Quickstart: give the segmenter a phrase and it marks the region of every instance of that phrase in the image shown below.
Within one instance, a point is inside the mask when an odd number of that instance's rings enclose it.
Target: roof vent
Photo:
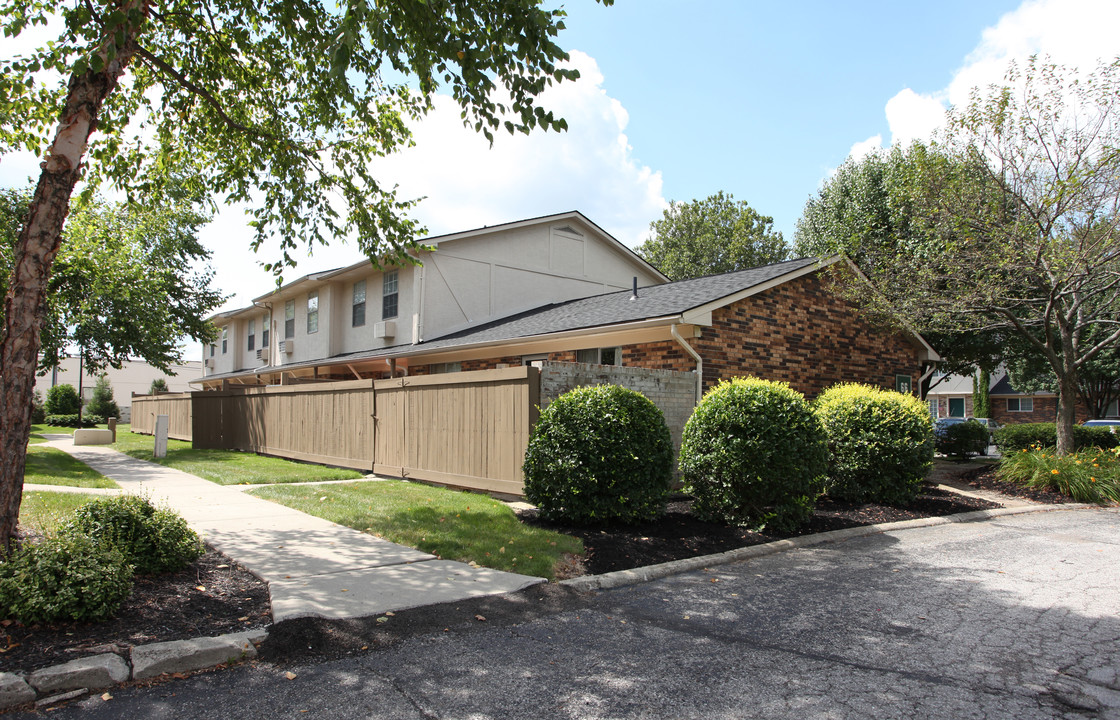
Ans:
[[[630,300],[633,301],[638,299],[638,278],[634,275],[632,283],[632,294]]]

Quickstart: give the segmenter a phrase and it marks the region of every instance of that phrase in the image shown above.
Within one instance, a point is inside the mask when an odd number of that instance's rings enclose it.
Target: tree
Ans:
[[[293,263],[291,250],[351,235],[373,261],[407,261],[418,227],[406,214],[414,201],[402,200],[374,177],[377,159],[410,143],[406,120],[426,113],[436,92],[445,86],[461,107],[464,122],[492,139],[494,130],[564,129],[566,123],[534,102],[552,82],[577,77],[577,72],[556,65],[568,56],[553,40],[563,27],[563,11],[542,9],[540,0],[405,0],[387,3],[352,0],[339,4],[300,0],[264,5],[223,0],[152,2],[148,0],[72,2],[7,3],[0,24],[7,38],[60,17],[60,35],[31,53],[0,63],[0,155],[16,148],[43,154],[42,171],[16,248],[0,337],[0,544],[9,545],[18,515],[31,394],[50,274],[73,192],[80,178],[89,194],[107,180],[135,201],[157,206],[171,186],[185,186],[195,198],[211,193],[230,203],[250,203],[256,250],[268,238],[278,238],[282,257],[265,265],[278,274]]]
[[[161,377],[162,378],[155,378],[151,383],[148,394],[154,394],[162,392],[168,392],[168,386],[165,379]]]
[[[80,413],[81,407],[81,401],[77,392],[71,384],[60,384],[50,387],[48,390],[44,408],[47,415],[75,415]]]
[[[973,416],[977,418],[991,418],[990,383],[990,372],[985,368],[981,368],[978,372],[978,374],[973,376]]]
[[[1044,360],[1058,388],[1057,453],[1073,451],[1072,431],[1081,369],[1120,340],[1120,232],[1120,61],[1101,66],[1086,76],[1032,60],[1021,73],[1012,65],[1007,86],[991,88],[985,96],[976,91],[967,107],[950,111],[948,132],[938,154],[920,164],[916,195],[923,234],[935,241],[916,248],[922,252],[888,254],[873,248],[866,270],[875,290],[862,292],[863,306],[884,317],[897,313],[917,327],[959,332],[992,333],[1017,340]]]
[[[773,219],[759,214],[744,201],[734,201],[733,195],[720,192],[705,199],[684,203],[671,202],[661,219],[650,223],[652,236],[637,249],[637,253],[673,280],[679,280],[755,267],[785,260],[789,257],[789,251],[780,232],[772,230]]]
[[[167,206],[142,208],[124,203],[84,202],[70,215],[48,284],[48,294],[41,331],[40,373],[57,366],[65,354],[76,346],[86,368],[93,373],[108,366],[120,367],[127,359],[138,357],[163,370],[182,359],[181,339],[186,337],[205,342],[214,331],[206,319],[221,303],[223,295],[210,288],[212,270],[202,265],[211,255],[197,240],[197,229],[209,219],[188,202],[182,201]],[[5,291],[18,234],[25,219],[30,193],[0,188],[0,292]]]
[[[90,401],[86,407],[87,414],[98,416],[102,418],[119,417],[120,413],[118,405],[114,402],[113,391],[107,374],[103,373],[97,379]]]
[[[925,167],[937,162],[965,174],[970,170],[938,148],[918,141],[905,148],[899,145],[858,158],[849,158],[806,204],[795,230],[794,253],[799,256],[847,255],[867,275],[877,277],[890,272],[900,257],[924,258],[939,247],[940,239],[923,221],[921,199]],[[943,327],[927,323],[918,328],[942,357],[938,368],[945,373],[921,389],[923,396],[942,379],[954,375],[971,375],[978,368],[990,371],[1006,361],[1015,348],[1005,334],[968,328]],[[846,288],[858,301],[863,299],[858,288]]]

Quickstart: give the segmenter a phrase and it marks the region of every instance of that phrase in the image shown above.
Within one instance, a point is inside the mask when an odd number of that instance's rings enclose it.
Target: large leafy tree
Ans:
[[[15,252],[0,343],[0,544],[9,544],[18,514],[34,372],[50,274],[73,192],[81,178],[91,190],[108,180],[132,198],[155,204],[172,176],[197,196],[210,191],[227,201],[251,204],[256,248],[269,237],[278,239],[283,256],[270,265],[277,271],[292,262],[290,250],[351,235],[373,259],[404,258],[418,228],[406,215],[411,204],[376,179],[377,159],[409,143],[406,121],[430,109],[432,95],[443,88],[461,105],[464,122],[492,139],[494,130],[564,129],[565,123],[534,101],[550,83],[577,75],[557,64],[568,57],[555,41],[564,12],[541,8],[542,0],[396,0],[392,2],[293,0],[263,4],[241,0],[92,0],[85,2],[2,0],[0,30],[8,38],[61,18],[59,35],[24,56],[0,62],[0,154],[22,148],[42,155],[41,172]]]
[[[921,328],[992,333],[1021,344],[1044,361],[1058,389],[1057,452],[1070,452],[1080,372],[1120,340],[1120,60],[1083,75],[1032,60],[1021,73],[1013,65],[1006,85],[975,94],[968,106],[950,112],[948,131],[938,153],[920,164],[915,196],[923,235],[933,240],[906,254],[872,249],[865,269],[875,289],[861,292],[865,306],[884,315],[894,312]]]
[[[69,216],[60,249],[53,265],[41,329],[40,372],[56,366],[65,353],[76,347],[86,366],[93,373],[108,366],[120,367],[126,360],[138,357],[165,371],[182,359],[182,338],[208,341],[214,328],[205,319],[222,303],[222,295],[210,287],[212,272],[206,264],[211,253],[197,241],[197,231],[208,219],[193,203],[182,201],[165,206],[144,208],[126,203],[86,202]],[[30,191],[0,189],[0,293],[5,292],[18,235],[26,220]]]
[[[735,201],[732,195],[720,192],[707,198],[686,203],[672,202],[661,218],[651,223],[651,237],[636,250],[641,256],[673,280],[679,280],[749,268],[781,261],[789,258],[789,251],[780,232],[773,230],[773,217],[762,216],[745,201]]]

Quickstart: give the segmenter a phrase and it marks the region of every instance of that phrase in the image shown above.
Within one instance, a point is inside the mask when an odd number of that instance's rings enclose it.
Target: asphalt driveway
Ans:
[[[592,595],[551,598],[532,592],[515,601],[409,611],[368,624],[372,628],[412,625],[407,636],[352,657],[319,662],[262,663],[144,688],[118,688],[107,701],[96,698],[50,713],[53,718],[792,718],[1120,718],[1120,512],[1114,509],[1057,511],[902,531],[798,550]],[[351,626],[354,645],[364,629]]]

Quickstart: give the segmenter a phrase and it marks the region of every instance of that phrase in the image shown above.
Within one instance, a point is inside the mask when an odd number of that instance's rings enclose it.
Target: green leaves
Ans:
[[[688,203],[671,203],[661,219],[651,223],[652,237],[636,250],[641,256],[673,280],[679,280],[760,266],[788,259],[789,251],[780,232],[774,231],[772,218],[760,215],[744,201],[734,201],[733,196],[721,191],[715,195]]]

